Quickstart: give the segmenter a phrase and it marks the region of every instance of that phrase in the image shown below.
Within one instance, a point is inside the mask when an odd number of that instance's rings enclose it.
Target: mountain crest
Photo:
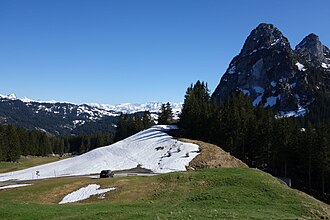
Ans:
[[[239,55],[233,58],[228,68],[221,78],[220,83],[212,95],[215,100],[224,102],[234,92],[241,91],[245,94],[250,96],[254,105],[261,103],[265,106],[269,106],[281,114],[286,114],[289,112],[295,112],[298,114],[304,114],[308,111],[308,107],[313,103],[315,94],[317,90],[327,89],[330,85],[330,80],[322,82],[315,82],[316,78],[321,79],[330,78],[328,72],[330,72],[330,52],[328,48],[322,44],[318,36],[313,33],[304,38],[297,46],[295,50],[292,49],[288,40],[273,24],[261,23],[253,30],[247,38]]]
[[[328,48],[321,43],[320,38],[316,35],[312,33],[307,36],[296,46],[295,51],[301,58],[305,60],[311,65],[315,67],[323,66],[322,65],[322,63],[326,64],[330,64],[330,52]]]
[[[290,45],[287,39],[283,35],[279,29],[278,29],[272,24],[261,23],[259,26],[252,31],[245,42],[242,50],[240,54],[242,56],[250,55],[253,53],[263,49],[269,49],[270,47],[281,46],[290,47]]]

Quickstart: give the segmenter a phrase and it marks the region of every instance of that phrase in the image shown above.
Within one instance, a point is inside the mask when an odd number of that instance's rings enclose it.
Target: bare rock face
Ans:
[[[212,95],[212,98],[224,102],[234,92],[241,91],[251,97],[254,105],[261,103],[265,106],[269,106],[281,114],[285,114],[291,111],[302,115],[308,111],[308,107],[313,101],[313,91],[308,84],[309,78],[313,78],[312,75],[316,69],[319,71],[329,71],[330,53],[328,48],[322,44],[317,36],[313,34],[308,35],[293,51],[288,40],[274,25],[262,23],[252,31],[246,40],[240,53],[231,62],[228,68],[222,77],[218,86]]]
[[[314,34],[310,34],[304,38],[296,47],[295,49],[295,53],[301,58],[302,62],[306,62],[310,65],[314,67],[322,67],[322,63],[329,64],[330,62],[330,52],[328,48],[322,44],[318,36]]]

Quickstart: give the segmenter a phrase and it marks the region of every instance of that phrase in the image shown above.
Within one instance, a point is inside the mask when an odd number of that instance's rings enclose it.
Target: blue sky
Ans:
[[[238,54],[247,36],[261,22],[274,23],[290,41],[293,48],[303,37],[312,32],[318,34],[325,45],[330,46],[329,10],[330,1],[326,0],[301,1],[295,0],[286,1],[244,0],[231,1],[209,0],[93,0],[0,0],[0,94],[16,93],[18,97],[28,97],[34,99],[68,101],[78,103],[88,103],[92,102],[113,104],[125,102],[139,103],[151,101],[165,101],[182,102],[187,86],[199,80],[207,81],[210,91],[214,90],[232,58]]]

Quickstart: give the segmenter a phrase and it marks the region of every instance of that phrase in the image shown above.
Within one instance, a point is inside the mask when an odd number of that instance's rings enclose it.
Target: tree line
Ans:
[[[155,124],[150,112],[146,111],[142,113],[128,114],[122,114],[120,115],[116,130],[114,141],[119,141],[137,133],[141,131],[149,128]],[[171,124],[175,123],[173,116],[172,108],[169,102],[162,104],[158,114],[158,121],[157,123],[161,125],[166,124]]]
[[[192,85],[187,89],[181,114],[179,124],[181,135],[190,138],[205,141],[216,144],[233,155],[240,159],[251,167],[255,167],[270,173],[275,176],[291,178],[293,187],[322,198],[329,202],[330,184],[330,123],[326,121],[321,121],[318,119],[317,123],[312,123],[308,116],[304,118],[291,118],[275,116],[271,108],[266,108],[261,104],[254,107],[249,97],[240,92],[235,93],[227,99],[225,103],[216,103],[211,99],[207,85],[203,82],[197,81],[196,85]]]
[[[80,154],[94,149],[98,147],[108,145],[113,143],[113,135],[110,133],[101,133],[88,135],[70,136],[64,136],[60,137],[52,136],[43,131],[34,129],[30,130],[12,125],[0,125],[0,161],[17,161],[21,155],[46,156],[50,154],[55,154],[62,155],[66,153]]]
[[[21,155],[25,156],[29,155],[36,156],[46,156],[52,154],[56,154],[60,156],[66,153],[73,154],[81,154],[102,146],[106,146],[130,136],[138,132],[151,127],[154,123],[149,110],[142,113],[128,114],[121,114],[117,126],[116,133],[101,133],[77,135],[57,136],[53,136],[41,130],[33,129],[28,129],[12,125],[0,125],[0,161],[17,161]],[[164,104],[163,106],[166,111],[161,111],[160,117],[167,121],[172,121],[172,112],[171,108]],[[163,114],[166,116],[161,116]]]
[[[119,141],[128,137],[143,130],[151,127],[154,123],[151,117],[151,113],[148,111],[146,111],[142,113],[144,114],[139,113],[131,114],[123,114],[123,113],[120,115],[116,130],[114,141]]]

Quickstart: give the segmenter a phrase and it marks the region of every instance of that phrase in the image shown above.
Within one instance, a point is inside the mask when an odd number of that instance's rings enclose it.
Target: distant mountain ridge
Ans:
[[[231,61],[228,68],[221,78],[220,82],[212,96],[215,100],[224,102],[233,92],[241,91],[250,96],[255,106],[260,103],[265,106],[270,106],[280,115],[293,115],[297,116],[306,114],[315,101],[315,97],[321,93],[328,97],[330,93],[330,52],[329,48],[323,45],[317,35],[311,34],[304,38],[293,50],[287,38],[272,24],[261,23],[257,28],[253,30],[247,38],[240,53]]]
[[[76,104],[67,102],[47,101],[37,101],[26,98],[18,99],[14,93],[9,95],[0,95],[0,124],[13,124],[29,128],[37,128],[54,135],[73,134],[79,134],[103,132],[113,132],[116,126],[118,120],[118,116],[122,113],[131,114],[139,112],[150,111],[153,118],[157,120],[157,114],[162,104],[161,102],[153,102],[141,104],[134,104],[126,103],[117,105],[101,104]],[[178,115],[181,111],[182,104],[177,103],[173,103],[172,106],[175,117],[178,117]]]

